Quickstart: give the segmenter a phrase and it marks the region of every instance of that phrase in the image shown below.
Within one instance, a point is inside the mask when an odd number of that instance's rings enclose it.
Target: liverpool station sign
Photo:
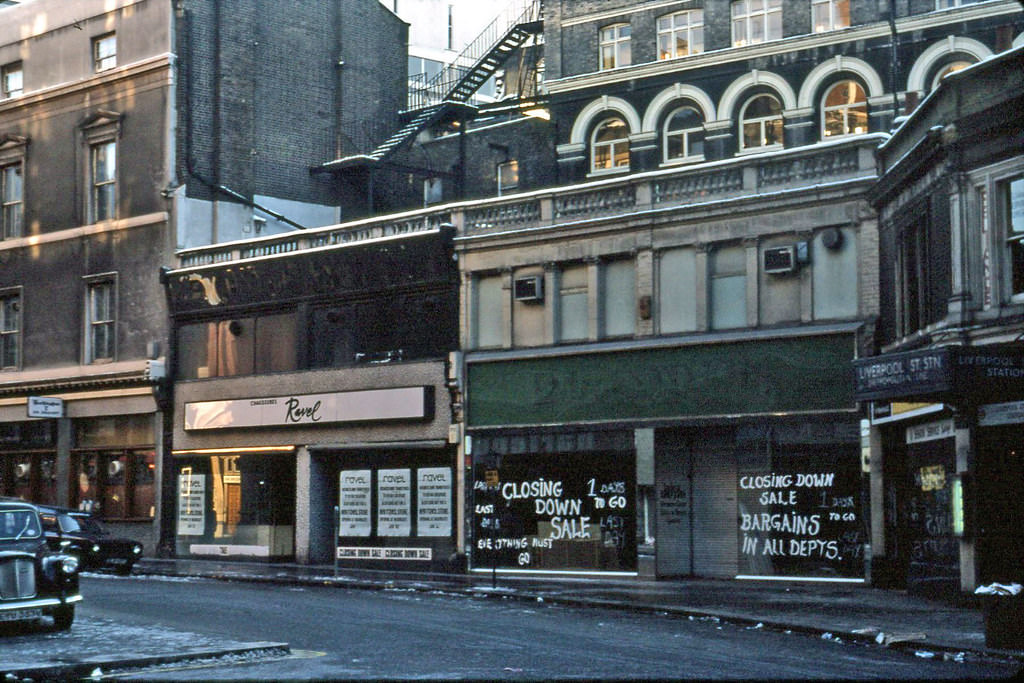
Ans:
[[[859,401],[882,400],[915,397],[943,400],[952,403],[979,403],[1024,396],[1024,347],[1017,345],[994,345],[972,347],[952,346],[889,354],[855,360],[855,398]]]

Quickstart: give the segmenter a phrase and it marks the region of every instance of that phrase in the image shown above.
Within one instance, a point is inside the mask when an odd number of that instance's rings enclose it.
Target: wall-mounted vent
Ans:
[[[763,252],[763,268],[764,272],[777,274],[790,273],[795,271],[797,267],[796,248],[792,245],[787,246],[766,248]]]
[[[526,277],[516,278],[513,283],[514,297],[516,301],[529,302],[536,302],[543,301],[544,294],[543,289],[543,277],[538,275]]]

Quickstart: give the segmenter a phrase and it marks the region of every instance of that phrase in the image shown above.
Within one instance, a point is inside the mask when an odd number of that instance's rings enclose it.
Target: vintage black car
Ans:
[[[52,617],[55,628],[62,630],[69,629],[73,623],[76,603],[82,600],[79,590],[79,561],[75,556],[52,549],[45,536],[39,511],[36,506],[22,502],[0,502],[0,622],[34,621],[46,615]]]
[[[122,575],[128,575],[137,561],[142,555],[143,545],[137,541],[112,536],[95,517],[89,513],[77,510],[47,506],[40,506],[40,512],[46,536],[51,545],[77,557],[80,561],[82,571],[99,570],[111,570]]]

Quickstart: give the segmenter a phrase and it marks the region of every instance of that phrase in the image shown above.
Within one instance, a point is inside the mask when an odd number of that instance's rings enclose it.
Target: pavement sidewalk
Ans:
[[[329,585],[367,589],[406,589],[490,595],[568,605],[624,609],[721,620],[752,626],[809,633],[827,638],[876,642],[882,646],[910,648],[949,657],[967,653],[1024,661],[1024,650],[1004,650],[985,646],[986,615],[977,604],[956,605],[915,596],[903,590],[881,589],[858,584],[836,583],[694,579],[670,580],[532,576],[481,573],[449,574],[371,570],[308,565],[143,558],[136,567],[135,573],[215,578],[228,580]]]

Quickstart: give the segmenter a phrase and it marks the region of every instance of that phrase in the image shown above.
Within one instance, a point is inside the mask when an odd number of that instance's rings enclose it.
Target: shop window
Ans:
[[[711,265],[709,289],[710,301],[711,325],[713,329],[728,329],[746,326],[747,313],[746,290],[746,250],[740,246],[728,246],[715,249],[710,256]]]
[[[587,267],[583,265],[564,267],[560,274],[560,285],[558,295],[558,341],[579,341],[587,339],[589,330],[587,275]]]
[[[89,452],[77,453],[76,494],[78,507],[107,519],[153,518],[155,507],[155,452],[147,449]]]
[[[769,148],[781,147],[783,139],[783,124],[782,107],[778,100],[772,95],[757,95],[745,104],[741,113],[741,150],[761,150]]]
[[[822,110],[822,137],[832,137],[868,133],[868,122],[867,99],[863,89],[856,81],[848,80],[838,83],[830,88],[824,98]]]
[[[696,283],[696,254],[693,248],[673,248],[661,252],[659,260],[657,301],[658,321],[658,330],[663,334],[695,331],[697,327],[697,313],[695,289]]]
[[[616,117],[605,120],[599,124],[594,131],[591,143],[591,171],[595,173],[629,169],[630,158],[629,145],[629,128],[625,121],[620,118]]]
[[[631,65],[631,51],[630,40],[631,28],[629,24],[616,24],[600,28],[600,70],[608,70]]]
[[[88,279],[86,286],[85,363],[108,362],[115,358],[116,308],[116,279],[110,275]]]
[[[190,554],[205,543],[221,547],[235,545],[249,548],[263,546],[270,557],[291,556],[294,552],[295,462],[293,458],[238,454],[225,454],[182,462],[178,468],[178,554]]]
[[[504,294],[501,275],[491,275],[476,278],[474,287],[473,304],[474,308],[473,312],[472,345],[476,348],[491,348],[502,347],[504,340],[504,304],[503,306]]]
[[[660,17],[657,21],[658,45],[658,60],[666,60],[700,53],[704,51],[704,42],[703,38],[704,22],[702,8],[674,13]]]
[[[732,31],[732,42],[735,47],[782,39],[782,0],[737,0],[731,3]]]
[[[663,138],[663,159],[665,163],[684,161],[701,161],[704,157],[704,124],[703,117],[695,107],[689,106],[683,106],[670,113],[665,122]]]
[[[21,366],[21,302],[20,289],[0,291],[0,369],[16,370]]]
[[[603,336],[608,337],[632,336],[636,332],[636,272],[634,260],[621,259],[602,263],[602,282],[600,299],[603,327]]]
[[[815,33],[826,32],[850,27],[850,0],[812,0],[812,17],[813,29]]]

